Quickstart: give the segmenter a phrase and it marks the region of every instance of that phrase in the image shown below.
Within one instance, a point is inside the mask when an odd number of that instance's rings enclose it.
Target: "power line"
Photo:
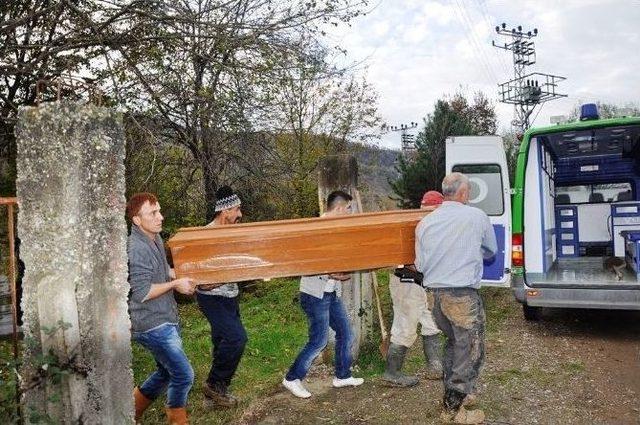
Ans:
[[[494,20],[487,7],[486,0],[476,0],[479,7],[481,13],[488,28],[492,28],[496,23],[491,21]],[[505,75],[509,75],[510,69],[503,55],[500,55],[497,50],[493,50],[501,65],[502,69],[505,73]]]
[[[462,14],[462,9],[459,4],[457,0],[449,0],[453,7],[455,1],[456,13],[459,17],[460,22],[465,29],[464,33],[465,37],[469,43],[472,48],[473,52],[481,66],[486,77],[491,81],[495,81],[497,78],[493,74],[483,55],[480,52],[481,49],[476,42],[474,47],[474,41],[469,37],[469,33],[473,33],[472,29],[465,21],[465,19]]]
[[[460,5],[459,7],[468,25],[469,30],[472,38],[476,47],[479,51],[481,55],[488,67],[492,77],[492,81],[496,81],[498,78],[493,66],[493,62],[489,58],[490,54],[488,54],[486,45],[482,43],[476,33],[474,26],[474,20],[469,11],[469,8],[464,7],[464,0],[460,0]]]
[[[500,102],[514,105],[515,115],[512,125],[516,130],[523,133],[529,128],[532,121],[530,117],[536,107],[548,101],[568,96],[556,91],[559,82],[565,80],[565,77],[537,72],[526,74],[525,70],[536,63],[535,43],[531,40],[539,34],[537,28],[524,32],[521,26],[509,30],[504,22],[499,26],[495,26],[496,34],[509,38],[502,46],[493,41],[492,45],[496,48],[511,52],[513,59],[514,78],[499,85]]]

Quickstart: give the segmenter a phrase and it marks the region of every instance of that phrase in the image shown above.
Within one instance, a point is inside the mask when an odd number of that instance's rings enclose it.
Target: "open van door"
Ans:
[[[508,168],[502,138],[498,136],[458,136],[446,138],[446,173],[461,172],[469,178],[471,188],[470,192],[469,205],[482,209],[489,217],[495,232],[499,251],[493,259],[485,260],[482,285],[509,286],[511,279],[511,194]]]

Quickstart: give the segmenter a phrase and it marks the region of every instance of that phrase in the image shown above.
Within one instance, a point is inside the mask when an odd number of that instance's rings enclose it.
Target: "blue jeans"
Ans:
[[[335,292],[325,293],[322,300],[311,295],[300,292],[300,303],[307,317],[309,327],[308,334],[308,341],[296,358],[286,376],[287,380],[303,379],[307,374],[314,360],[328,344],[328,333],[329,327],[336,332],[335,350],[335,374],[337,378],[343,379],[351,377],[350,367],[352,362],[351,347],[353,340],[350,328],[349,320],[342,302]]]
[[[183,349],[178,325],[172,324],[164,324],[158,327],[145,332],[133,332],[133,338],[145,348],[150,351],[156,362],[157,370],[151,374],[139,388],[141,393],[149,399],[154,400],[167,389],[167,407],[172,408],[186,407],[187,397],[194,380],[194,372]]]

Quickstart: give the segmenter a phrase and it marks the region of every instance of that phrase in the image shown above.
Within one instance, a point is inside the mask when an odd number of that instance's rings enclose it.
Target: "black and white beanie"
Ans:
[[[222,186],[217,190],[216,195],[215,212],[221,211],[236,207],[241,205],[241,201],[238,195],[234,193],[230,186]]]

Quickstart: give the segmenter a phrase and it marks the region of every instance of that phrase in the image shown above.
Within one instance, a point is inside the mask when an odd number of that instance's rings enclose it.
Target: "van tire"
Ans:
[[[541,307],[533,307],[526,305],[528,304],[523,304],[523,313],[525,320],[530,321],[536,321],[540,320],[541,312]]]

